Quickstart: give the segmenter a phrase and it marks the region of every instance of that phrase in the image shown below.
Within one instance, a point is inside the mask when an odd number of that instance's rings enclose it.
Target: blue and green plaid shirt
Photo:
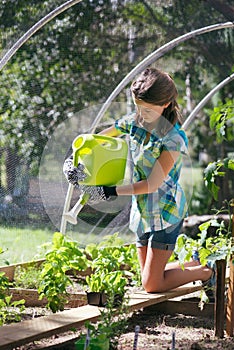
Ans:
[[[122,118],[116,121],[115,127],[123,133],[129,134],[129,146],[134,167],[133,172],[133,182],[137,182],[146,179],[151,172],[152,168],[162,152],[164,150],[181,152],[181,156],[177,160],[161,186],[156,192],[148,194],[132,195],[132,205],[130,217],[130,229],[140,236],[145,233],[164,229],[179,222],[186,216],[187,210],[186,199],[183,191],[178,181],[180,175],[182,164],[182,154],[188,154],[187,149],[188,141],[185,133],[177,123],[164,137],[158,136],[155,130],[151,131],[149,141],[144,143],[148,132],[137,124],[135,118],[134,114]]]

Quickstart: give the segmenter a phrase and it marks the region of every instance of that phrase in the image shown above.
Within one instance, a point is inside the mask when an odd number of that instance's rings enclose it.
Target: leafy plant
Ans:
[[[86,277],[86,281],[90,292],[105,292],[109,295],[113,294],[113,293],[120,296],[123,296],[125,292],[125,288],[127,284],[127,279],[124,275],[124,272],[119,270],[117,271],[113,271],[109,272],[104,268],[103,270],[99,270]]]
[[[13,295],[9,295],[9,289],[12,285],[12,284],[5,275],[5,273],[4,272],[0,272],[0,326],[1,326],[6,323],[11,322],[17,322],[21,320],[21,314],[24,309],[24,306],[25,300],[16,301],[12,302],[11,300]]]
[[[140,284],[141,279],[140,274],[140,267],[137,255],[136,245],[132,244],[128,245],[124,245],[122,241],[118,236],[118,232],[111,236],[106,236],[102,242],[98,244],[91,244],[86,247],[85,251],[92,261],[91,265],[94,275],[87,278],[87,281],[90,285],[92,281],[92,289],[96,285],[101,283],[101,276],[103,276],[103,271],[105,271],[105,274],[115,271],[120,271],[128,280],[135,284]],[[95,284],[95,276],[97,276],[97,281]]]
[[[207,187],[211,192],[215,200],[219,199],[218,198],[218,193],[220,189],[220,188],[215,182],[216,178],[225,176],[225,170],[230,169],[230,170],[234,170],[234,159],[225,158],[224,160],[219,160],[215,162],[210,163],[206,168],[204,171],[204,177],[205,183]]]
[[[101,340],[110,339],[110,349],[116,349],[118,341],[119,336],[126,328],[127,323],[127,319],[126,315],[128,314],[128,299],[124,298],[118,310],[118,314],[116,314],[114,305],[115,303],[115,299],[114,292],[112,291],[108,300],[105,308],[100,309],[101,316],[99,321],[96,325],[87,321],[85,325],[91,339],[97,339]],[[82,337],[85,337],[84,333]]]
[[[2,300],[0,297],[0,327],[4,324],[13,322],[17,322],[21,321],[22,316],[22,312],[25,308],[24,304],[26,300],[12,301],[14,302],[11,301],[12,297],[12,295],[5,295],[5,296]]]
[[[224,140],[228,140],[230,141],[234,139],[233,129],[234,125],[234,101],[232,100],[227,100],[227,102],[216,107],[214,109],[210,117],[210,128],[216,131],[216,139],[218,143],[220,143]]]
[[[199,226],[200,233],[198,235],[199,239],[196,240],[183,234],[178,237],[177,243],[175,248],[175,252],[182,267],[183,268],[185,262],[190,261],[194,250],[198,250],[201,264],[206,265],[208,260],[215,262],[216,260],[229,259],[234,251],[234,246],[232,246],[232,239],[230,235],[230,230],[226,228],[223,221],[219,223],[215,218],[204,223]],[[208,234],[208,230],[211,226],[216,228],[216,235],[209,237]]]
[[[14,286],[17,287],[32,289],[37,289],[39,286],[38,275],[41,273],[42,267],[32,266],[22,267],[24,266],[17,266],[15,270],[14,277]]]
[[[234,100],[228,100],[227,102],[218,106],[214,108],[213,112],[210,117],[210,128],[216,132],[216,141],[221,144],[224,141],[229,142],[234,140],[234,104]],[[232,153],[223,159],[219,159],[216,161],[209,164],[208,165],[204,172],[204,177],[205,183],[207,187],[211,192],[215,200],[219,199],[218,198],[219,186],[215,182],[218,177],[224,177],[227,170],[234,170],[234,162],[233,155]]]
[[[40,299],[46,297],[48,301],[47,305],[53,312],[62,311],[67,301],[67,287],[74,284],[72,280],[67,273],[70,270],[82,271],[86,270],[89,265],[89,262],[83,250],[78,247],[77,242],[71,241],[66,237],[57,231],[53,237],[52,246],[51,250],[46,255],[46,260],[40,275],[38,291],[40,295]]]

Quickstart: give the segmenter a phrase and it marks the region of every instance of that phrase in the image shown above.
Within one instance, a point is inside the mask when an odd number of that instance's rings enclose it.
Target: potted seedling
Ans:
[[[124,246],[118,237],[117,238],[117,233],[110,237],[108,236],[104,238],[103,242],[97,245],[92,244],[87,246],[85,251],[92,262],[91,268],[92,270],[92,274],[86,277],[86,281],[88,289],[87,294],[89,304],[100,306],[104,306],[107,298],[110,293],[114,292],[116,304],[121,300],[125,293],[125,287],[133,275],[131,271],[133,263],[132,259],[133,255],[135,260],[135,255],[133,254],[132,247]]]
[[[127,279],[124,275],[123,271],[113,271],[109,272],[104,269],[103,270],[99,270],[88,276],[86,278],[88,289],[87,293],[88,303],[92,305],[101,306],[105,306],[107,302],[108,297],[113,294],[114,296],[114,307],[118,306],[124,296],[125,292],[125,288],[127,284]]]
[[[106,301],[105,290],[106,286],[104,281],[105,271],[103,270],[99,270],[90,275],[86,276],[86,281],[88,289],[87,292],[87,296],[88,304],[98,306],[105,306]]]

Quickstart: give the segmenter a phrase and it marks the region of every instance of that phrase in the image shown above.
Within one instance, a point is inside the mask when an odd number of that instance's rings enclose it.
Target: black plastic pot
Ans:
[[[107,303],[108,299],[108,295],[104,292],[87,292],[87,300],[89,305],[93,305],[101,307],[105,307]],[[117,295],[114,295],[113,307],[117,307],[121,305],[123,301],[123,296],[119,294],[115,294]]]
[[[105,293],[103,292],[87,292],[87,300],[89,305],[100,306],[98,307],[103,307],[105,306],[107,301],[107,297]]]

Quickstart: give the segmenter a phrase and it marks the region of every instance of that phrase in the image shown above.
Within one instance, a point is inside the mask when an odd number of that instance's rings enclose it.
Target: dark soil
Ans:
[[[222,339],[215,337],[213,318],[187,316],[182,314],[170,315],[150,311],[146,312],[142,310],[135,313],[129,318],[127,327],[118,340],[118,350],[133,350],[135,325],[139,325],[140,329],[137,346],[137,350],[172,350],[172,333],[175,332],[175,350],[202,350],[206,349],[219,350],[234,350],[234,339],[226,336]],[[13,350],[32,350],[36,349],[59,350],[75,350],[75,343],[82,329],[78,331],[71,331],[63,334],[59,334],[48,339],[44,339],[19,347]],[[36,315],[43,314],[43,310],[39,310]]]

